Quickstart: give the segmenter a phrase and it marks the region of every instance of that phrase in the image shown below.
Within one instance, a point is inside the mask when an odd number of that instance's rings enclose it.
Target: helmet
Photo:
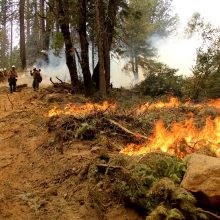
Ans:
[[[12,68],[15,68],[15,65],[12,65]]]
[[[7,70],[5,67],[4,70]]]

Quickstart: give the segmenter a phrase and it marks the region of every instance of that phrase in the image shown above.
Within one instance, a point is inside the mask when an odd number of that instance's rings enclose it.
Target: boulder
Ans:
[[[186,158],[187,170],[181,184],[182,187],[194,193],[197,198],[198,202],[202,204],[203,205],[207,206],[216,207],[214,208],[220,207],[220,158],[217,158],[199,154],[192,154]]]

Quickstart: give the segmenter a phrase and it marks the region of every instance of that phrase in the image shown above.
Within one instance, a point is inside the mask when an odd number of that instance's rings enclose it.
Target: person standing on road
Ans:
[[[41,72],[40,68],[38,71],[34,66],[33,72],[30,72],[31,76],[33,76],[33,82],[32,86],[34,90],[34,91],[38,91],[39,89],[39,84],[42,80]]]
[[[15,66],[13,65],[11,70],[9,72],[9,76],[8,80],[10,88],[10,92],[12,93],[16,91],[16,87],[17,77],[18,77],[17,73],[15,69]]]

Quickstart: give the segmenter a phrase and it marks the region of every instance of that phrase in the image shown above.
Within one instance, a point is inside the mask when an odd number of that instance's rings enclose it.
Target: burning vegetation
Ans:
[[[185,157],[186,155],[197,151],[205,147],[209,147],[214,153],[220,157],[220,116],[213,119],[207,116],[204,128],[200,129],[196,127],[193,117],[182,122],[175,122],[171,123],[170,128],[166,128],[162,120],[157,121],[154,128],[153,133],[149,138],[149,139],[146,143],[138,145],[136,144],[128,144],[126,148],[121,151],[122,153],[130,155],[130,156],[146,154],[150,152],[163,152],[167,153],[171,155],[175,155],[181,158]]]
[[[198,115],[207,108],[210,108],[218,114],[219,110],[219,105],[220,99],[212,100],[202,103],[194,104],[190,101],[183,103],[174,97],[170,97],[167,102],[158,101],[154,103],[146,103],[136,108],[122,112],[119,105],[118,108],[116,104],[105,101],[101,104],[88,102],[88,103],[78,105],[71,103],[66,105],[62,108],[55,107],[49,111],[48,115],[51,119],[49,123],[54,125],[54,117],[56,122],[61,117],[65,117],[65,122],[57,127],[64,129],[66,133],[73,132],[72,137],[91,138],[91,137],[95,138],[101,134],[105,134],[117,136],[122,136],[132,137],[131,139],[134,143],[127,143],[125,148],[120,151],[122,153],[131,156],[143,155],[152,152],[162,152],[182,158],[189,154],[196,152],[202,149],[207,148],[220,158],[220,117],[217,115],[207,115],[204,121],[199,126],[196,122],[197,116],[191,110],[196,109]],[[151,125],[151,133],[147,136],[143,134],[143,128],[140,122],[145,119],[146,115],[152,114],[159,109],[166,112],[171,112],[172,117],[176,116],[176,112],[172,112],[174,108],[178,111],[185,107],[183,115],[177,122],[175,117],[170,120],[168,126],[162,118],[158,120],[155,116]],[[139,121],[137,128],[127,128],[129,122]],[[92,135],[84,135],[87,133],[92,133]],[[65,137],[69,135],[64,135]]]
[[[169,97],[169,98],[168,102],[158,101],[154,103],[151,103],[147,102],[141,105],[135,109],[135,112],[138,116],[139,115],[143,114],[149,110],[156,109],[170,109],[174,108],[185,107],[202,108],[209,107],[214,108],[218,110],[220,110],[220,98],[216,99],[212,99],[202,103],[198,104],[193,103],[191,100],[187,100],[189,101],[183,103],[179,101],[179,99],[175,97]]]
[[[140,219],[156,220],[161,219],[210,219],[210,213],[207,214],[204,210],[197,207],[197,197],[193,194],[182,187],[181,183],[187,168],[185,163],[187,156],[197,152],[216,157],[220,157],[220,130],[219,99],[214,99],[199,103],[193,103],[192,101],[182,102],[178,99],[174,97],[169,97],[167,101],[161,101],[149,102],[136,106],[124,107],[124,103],[119,100],[115,103],[104,101],[106,102],[96,103],[87,102],[79,104],[74,102],[58,108],[52,108],[48,113],[48,131],[56,134],[53,145],[63,153],[71,144],[75,140],[79,139],[93,146],[91,150],[97,157],[89,162],[82,172],[81,177],[89,181],[88,186],[88,194],[97,212],[103,217],[106,208],[104,204],[109,204],[122,202],[127,206],[137,209],[140,213]]]
[[[50,117],[63,115],[67,115],[75,117],[84,117],[92,114],[96,114],[101,112],[112,111],[116,108],[116,105],[114,104],[109,103],[108,101],[104,101],[102,104],[92,103],[89,102],[84,104],[85,105],[76,105],[73,103],[68,104],[62,109],[55,107],[49,111],[48,116]]]

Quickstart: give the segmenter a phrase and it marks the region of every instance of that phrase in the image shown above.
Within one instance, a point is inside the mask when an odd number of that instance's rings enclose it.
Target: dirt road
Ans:
[[[47,119],[45,115],[48,109],[47,105],[39,100],[40,93],[35,93],[29,88],[24,89],[22,92],[10,94],[7,94],[8,88],[4,87],[0,89],[0,219],[84,219],[85,209],[82,213],[79,211],[82,206],[79,201],[69,205],[67,199],[69,190],[61,188],[66,184],[59,183],[59,179],[65,176],[65,172],[69,172],[74,166],[71,162],[71,154],[68,156],[55,153],[55,150],[47,150],[47,144],[53,141],[47,131],[46,123]],[[77,162],[78,154],[75,158]]]

